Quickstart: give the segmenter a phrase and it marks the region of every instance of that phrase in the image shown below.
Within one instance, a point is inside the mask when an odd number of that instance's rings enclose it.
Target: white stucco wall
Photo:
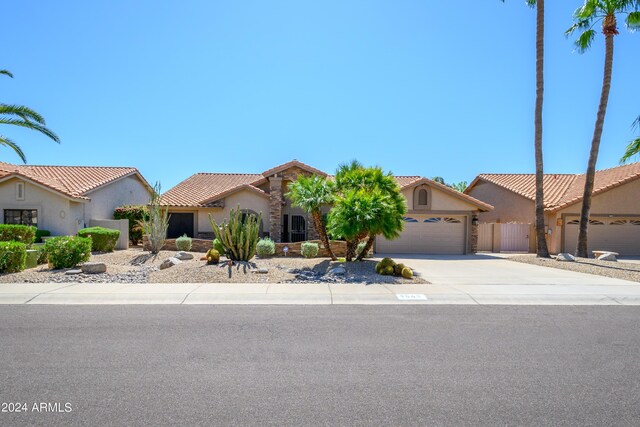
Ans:
[[[86,196],[91,198],[91,202],[85,207],[84,221],[88,225],[91,219],[113,219],[113,213],[115,208],[123,205],[138,204],[146,204],[150,201],[151,194],[148,188],[135,176],[129,176],[97,189],[86,194]]]
[[[37,185],[14,178],[4,182],[0,183],[0,221],[4,222],[4,209],[34,209],[38,211],[38,228],[51,231],[52,235],[62,235],[75,234],[77,231],[77,226],[78,212],[82,212],[82,204],[71,202],[56,193],[41,187]],[[24,200],[16,200],[16,182],[25,182]]]

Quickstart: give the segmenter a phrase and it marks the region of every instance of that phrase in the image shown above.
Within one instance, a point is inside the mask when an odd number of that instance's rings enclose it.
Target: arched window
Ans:
[[[428,203],[428,195],[426,189],[420,189],[418,193],[418,204],[421,205],[426,206]]]
[[[430,208],[430,191],[428,187],[424,186],[420,186],[414,189],[413,198],[413,209],[420,210],[425,210]]]

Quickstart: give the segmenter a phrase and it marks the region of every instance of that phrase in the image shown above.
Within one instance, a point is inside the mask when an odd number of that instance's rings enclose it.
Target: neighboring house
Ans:
[[[173,238],[186,234],[194,237],[211,238],[212,234],[209,215],[219,222],[228,218],[229,211],[239,205],[247,214],[262,214],[262,236],[268,235],[277,242],[294,242],[318,238],[309,216],[300,209],[292,207],[290,201],[284,196],[288,191],[289,184],[302,174],[328,175],[324,172],[294,160],[259,174],[199,173],[190,177],[163,194],[163,204],[168,207],[171,215],[168,237]],[[376,252],[461,254],[474,252],[477,239],[477,215],[481,212],[491,211],[492,206],[429,179],[417,176],[397,176],[397,180],[407,201],[408,210],[404,230],[399,238],[391,241],[379,238],[376,245]]]
[[[75,235],[78,230],[88,226],[92,219],[113,219],[114,208],[128,204],[145,204],[149,202],[152,189],[136,168],[126,167],[43,166],[17,165],[0,162],[0,211],[3,223],[32,225],[44,230],[48,230],[54,235]]]
[[[640,255],[640,163],[633,163],[596,172],[588,237],[589,250],[609,250],[618,252],[623,255]],[[480,223],[516,223],[535,224],[535,174],[480,174],[464,192],[469,195],[487,202],[496,207],[493,211],[480,213]],[[544,180],[545,202],[545,221],[550,251],[554,253],[563,252],[575,252],[577,242],[579,218],[582,203],[585,175],[555,174],[545,174]]]

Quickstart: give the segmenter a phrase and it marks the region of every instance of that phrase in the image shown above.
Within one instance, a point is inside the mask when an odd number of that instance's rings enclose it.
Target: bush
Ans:
[[[29,245],[34,243],[35,239],[36,227],[23,225],[5,224],[0,224],[0,241],[11,241],[24,243],[25,245]]]
[[[24,243],[12,241],[0,242],[0,273],[12,273],[19,272],[25,269],[26,257],[26,246]]]
[[[90,227],[78,231],[78,236],[83,237],[90,237],[92,241],[92,245],[91,246],[92,250],[102,252],[112,252],[114,249],[120,235],[120,231],[101,227]]]
[[[133,245],[136,245],[142,241],[143,231],[139,223],[141,221],[148,218],[148,208],[143,205],[127,205],[115,209],[114,214],[114,219],[129,219],[129,237]]]
[[[88,261],[91,255],[92,239],[78,236],[62,236],[49,239],[45,242],[45,249],[48,260],[54,269],[71,268],[75,266],[79,263]]]
[[[313,257],[317,256],[319,250],[319,246],[317,243],[307,242],[303,242],[301,245],[301,254],[306,258],[313,258]]]
[[[275,245],[274,241],[269,238],[263,238],[258,241],[256,249],[256,253],[260,258],[264,258],[272,256],[275,254]]]
[[[217,264],[219,263],[220,255],[219,251],[215,249],[209,249],[206,254],[207,264]]]
[[[190,251],[192,247],[192,239],[185,234],[184,235],[176,239],[176,242],[175,240],[177,250],[182,251]]]
[[[42,237],[47,237],[51,235],[51,233],[49,230],[45,230],[37,229],[35,233],[35,243],[41,243],[42,241]]]
[[[216,238],[216,239],[213,240],[213,249],[214,249],[220,253],[218,254],[224,254],[226,253],[225,249],[220,240]]]
[[[38,265],[47,264],[48,260],[45,248],[43,245],[39,245],[41,246],[35,246],[35,248],[38,252],[38,258],[37,263]]]

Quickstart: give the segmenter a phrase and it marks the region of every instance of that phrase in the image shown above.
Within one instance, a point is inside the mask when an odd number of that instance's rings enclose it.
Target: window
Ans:
[[[427,191],[424,189],[420,189],[418,195],[419,195],[418,200],[418,204],[421,205],[427,205],[428,203],[428,198]]]
[[[414,189],[413,198],[413,209],[429,209],[430,205],[429,195],[429,190],[426,186],[422,186]]]
[[[423,222],[428,223],[461,223],[461,220],[455,218],[447,217],[431,217],[433,218],[428,218],[423,221]]]
[[[419,221],[414,218],[409,217],[405,217],[402,219],[406,222],[411,222],[416,223]]]
[[[16,200],[22,201],[25,199],[24,188],[25,190],[24,184],[23,182],[19,182],[17,183],[16,184]]]
[[[32,210],[26,209],[22,210],[18,209],[4,209],[4,224],[11,224],[26,225],[37,226],[38,223],[37,218],[37,210]]]

